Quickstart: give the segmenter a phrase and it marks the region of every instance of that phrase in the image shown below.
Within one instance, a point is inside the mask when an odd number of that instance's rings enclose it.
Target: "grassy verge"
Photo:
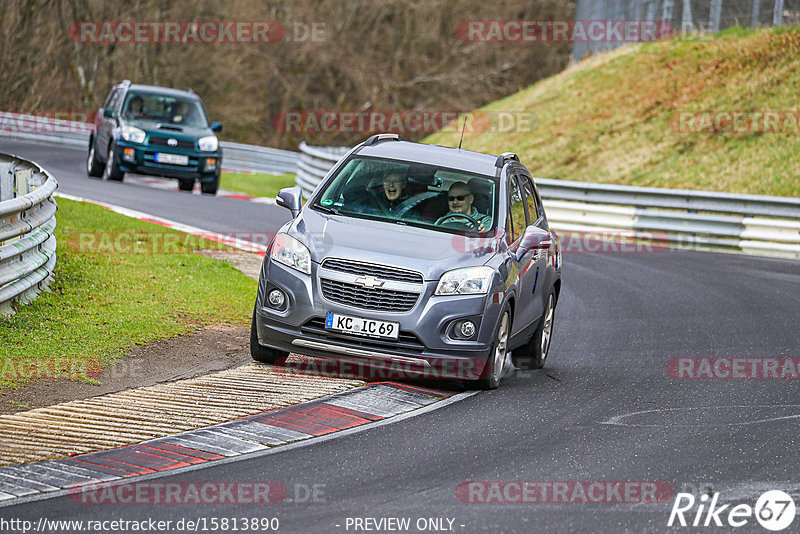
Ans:
[[[238,192],[254,196],[269,197],[275,197],[280,189],[295,186],[295,174],[285,174],[281,175],[261,174],[231,173],[226,172],[221,175],[220,187],[226,190]]]
[[[626,47],[606,54],[595,56],[513,95],[482,108],[487,111],[528,112],[535,116],[532,125],[501,133],[466,133],[463,148],[495,154],[507,151],[516,151],[535,176],[594,182],[788,196],[800,196],[800,132],[797,96],[800,85],[800,27],[782,27],[756,30],[733,28],[710,39],[680,38]],[[758,113],[767,111],[794,112],[794,120],[781,121],[779,129],[764,126],[751,129],[746,123],[726,132],[724,122],[709,128],[702,113],[711,111],[711,118],[721,118],[720,111]],[[436,133],[424,141],[457,147],[459,133]],[[700,113],[698,120],[681,127],[681,113]]]
[[[125,217],[94,205],[60,199],[57,230],[58,260],[51,292],[45,293],[29,305],[21,307],[15,315],[0,321],[0,388],[8,388],[36,378],[63,378],[86,380],[132,346],[185,333],[197,326],[220,323],[248,325],[257,283],[228,264],[194,253],[198,249],[221,249],[221,245],[159,226]]]

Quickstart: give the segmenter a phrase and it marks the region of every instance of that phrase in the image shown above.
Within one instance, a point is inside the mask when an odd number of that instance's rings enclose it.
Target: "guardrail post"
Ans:
[[[0,202],[14,198],[14,187],[12,169],[12,164],[9,162],[0,161]]]
[[[15,169],[14,173],[16,197],[20,197],[28,194],[31,190],[30,184],[32,176],[32,169]]]

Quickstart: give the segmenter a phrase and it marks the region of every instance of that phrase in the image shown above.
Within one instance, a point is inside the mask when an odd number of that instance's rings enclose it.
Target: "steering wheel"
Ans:
[[[401,204],[397,206],[397,217],[402,218],[413,209],[431,198],[436,197],[439,193],[431,192],[424,192],[426,193],[421,193],[408,199]]]
[[[477,229],[480,223],[473,217],[467,214],[463,213],[449,213],[436,220],[435,224],[439,225],[451,219],[463,219],[466,221],[458,221],[467,224],[470,228]]]

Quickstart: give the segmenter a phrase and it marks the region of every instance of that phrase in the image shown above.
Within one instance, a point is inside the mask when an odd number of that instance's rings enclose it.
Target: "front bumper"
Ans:
[[[132,143],[119,139],[115,144],[117,148],[115,155],[120,169],[125,172],[174,178],[198,178],[202,181],[214,181],[219,175],[221,170],[222,154],[222,149],[213,152],[209,152],[151,145]],[[186,155],[189,160],[189,165],[178,165],[159,163],[154,160],[157,152],[179,155]],[[206,168],[209,159],[215,159],[214,168]],[[133,149],[133,155],[126,157],[125,149]]]
[[[262,269],[256,306],[256,323],[259,342],[263,345],[279,350],[323,358],[331,358],[391,370],[412,378],[441,378],[474,380],[481,376],[490,352],[502,300],[498,294],[467,296],[434,296],[436,281],[415,285],[421,295],[412,309],[406,312],[374,311],[347,306],[325,299],[321,289],[321,279],[346,279],[352,275],[329,271],[314,262],[310,277],[266,258]],[[325,328],[325,318],[328,312],[400,323],[400,335],[398,340],[375,339],[332,331]],[[452,339],[451,334],[454,321],[469,319],[477,325],[476,334],[471,340]],[[283,311],[274,310],[266,304],[265,295],[274,288],[281,289],[288,297],[288,309]]]

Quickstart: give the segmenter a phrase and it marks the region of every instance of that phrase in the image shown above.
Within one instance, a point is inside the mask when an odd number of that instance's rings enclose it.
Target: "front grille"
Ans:
[[[169,146],[168,141],[172,137],[151,136],[148,142],[152,145],[165,146]],[[191,149],[195,148],[195,142],[190,140],[176,139],[177,143],[176,148],[189,148]]]
[[[345,340],[351,345],[355,345],[367,349],[371,348],[377,350],[390,350],[394,352],[403,352],[409,354],[418,354],[424,352],[425,347],[416,335],[410,332],[404,331],[400,331],[399,335],[397,340],[381,339],[371,338],[333,331],[325,329],[325,318],[312,318],[301,327],[301,331],[306,335],[310,334],[319,339],[332,340]]]
[[[377,288],[368,289],[363,286],[321,278],[322,295],[329,301],[361,309],[377,311],[403,312],[412,310],[420,294],[415,293]]]
[[[391,266],[358,262],[344,259],[327,258],[323,261],[322,266],[327,269],[352,274],[364,276],[371,276],[379,279],[419,284],[423,284],[423,278],[420,273]]]

